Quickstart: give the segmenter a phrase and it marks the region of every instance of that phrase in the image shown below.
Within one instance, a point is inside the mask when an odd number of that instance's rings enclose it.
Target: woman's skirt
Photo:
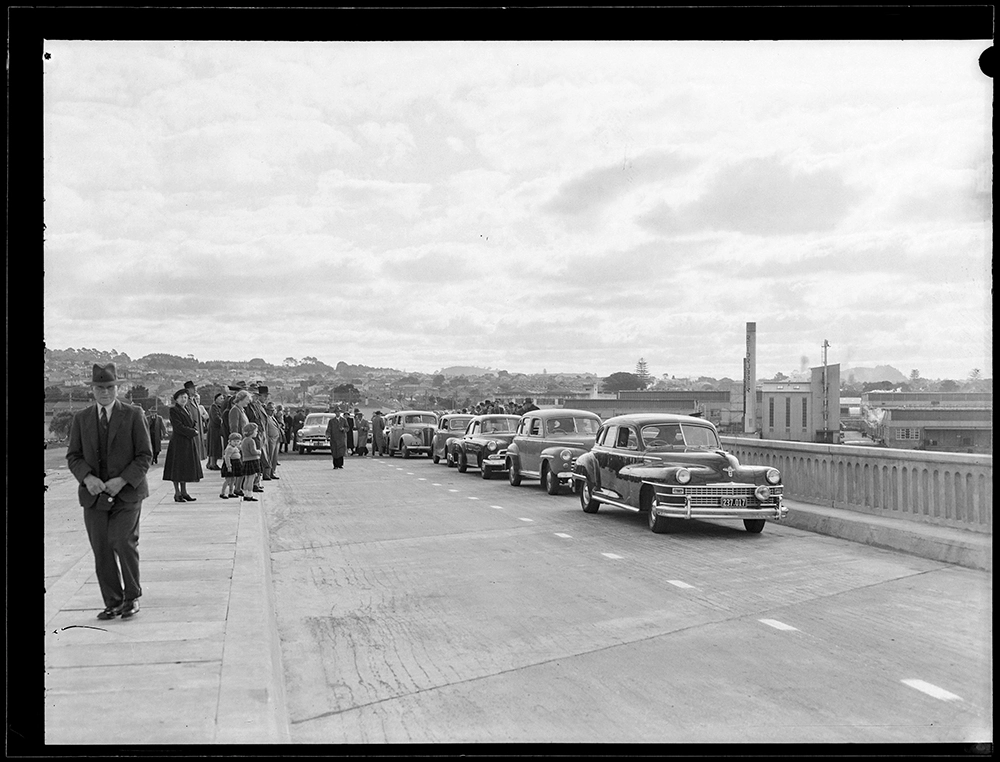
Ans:
[[[262,470],[259,459],[242,460],[242,475],[247,476],[263,472]]]
[[[221,470],[221,476],[224,478],[238,478],[243,476],[244,472],[242,466],[242,461],[238,459],[231,459],[231,467],[227,466],[224,460],[222,461]]]

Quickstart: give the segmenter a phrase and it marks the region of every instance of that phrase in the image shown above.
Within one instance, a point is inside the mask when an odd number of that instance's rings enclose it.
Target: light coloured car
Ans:
[[[328,423],[336,415],[330,411],[320,413],[311,413],[307,415],[302,427],[295,435],[294,449],[301,454],[309,454],[315,450],[322,449],[330,450],[331,445],[326,433]]]
[[[441,415],[433,440],[431,452],[433,463],[437,464],[442,459],[447,459],[446,443],[450,438],[463,436],[468,424],[474,416],[470,414],[453,413]]]
[[[591,449],[602,420],[597,414],[590,411],[560,408],[551,408],[526,412],[520,419],[516,433],[507,451],[507,464],[509,483],[513,486],[519,486],[523,478],[538,479],[549,494],[555,495],[559,493],[563,485],[574,483],[573,476],[576,460]]]
[[[421,410],[405,410],[392,413],[388,418],[389,433],[387,445],[390,458],[399,451],[405,459],[414,454],[420,454],[431,455],[433,438],[437,428],[437,416],[434,412]]]

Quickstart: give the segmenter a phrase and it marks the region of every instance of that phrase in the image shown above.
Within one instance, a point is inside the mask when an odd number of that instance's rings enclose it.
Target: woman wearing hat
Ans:
[[[208,435],[208,458],[207,469],[220,470],[219,460],[223,457],[225,443],[223,439],[222,414],[225,398],[222,392],[218,392],[213,398],[213,402],[209,409]]]
[[[173,482],[175,493],[174,502],[193,501],[197,499],[188,494],[186,486],[188,482],[199,482],[203,476],[203,472],[197,449],[196,442],[199,432],[187,409],[189,402],[188,389],[181,389],[173,394],[174,403],[169,410],[169,416],[172,427],[172,433],[165,459],[162,479]]]

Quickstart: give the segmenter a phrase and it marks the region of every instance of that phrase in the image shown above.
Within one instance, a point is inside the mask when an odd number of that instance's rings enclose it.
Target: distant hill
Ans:
[[[841,369],[841,378],[847,380],[853,376],[855,383],[860,384],[873,382],[886,381],[897,383],[907,382],[909,378],[900,371],[892,366],[886,365],[872,367],[849,367]]]
[[[488,369],[471,366],[450,366],[438,372],[446,377],[461,376],[471,377],[478,376],[482,376],[490,373],[495,374],[499,371],[492,369]]]

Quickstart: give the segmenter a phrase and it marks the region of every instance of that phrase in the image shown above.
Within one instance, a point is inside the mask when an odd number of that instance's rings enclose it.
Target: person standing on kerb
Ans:
[[[123,619],[132,618],[139,610],[138,598],[142,595],[139,577],[139,525],[142,501],[149,493],[146,475],[152,459],[152,447],[144,414],[140,409],[117,399],[118,382],[115,363],[93,366],[91,387],[96,404],[77,413],[72,420],[67,456],[68,467],[79,483],[78,496],[84,511],[84,520],[95,561],[96,575],[105,607],[96,617],[102,620],[109,620],[119,616]]]

